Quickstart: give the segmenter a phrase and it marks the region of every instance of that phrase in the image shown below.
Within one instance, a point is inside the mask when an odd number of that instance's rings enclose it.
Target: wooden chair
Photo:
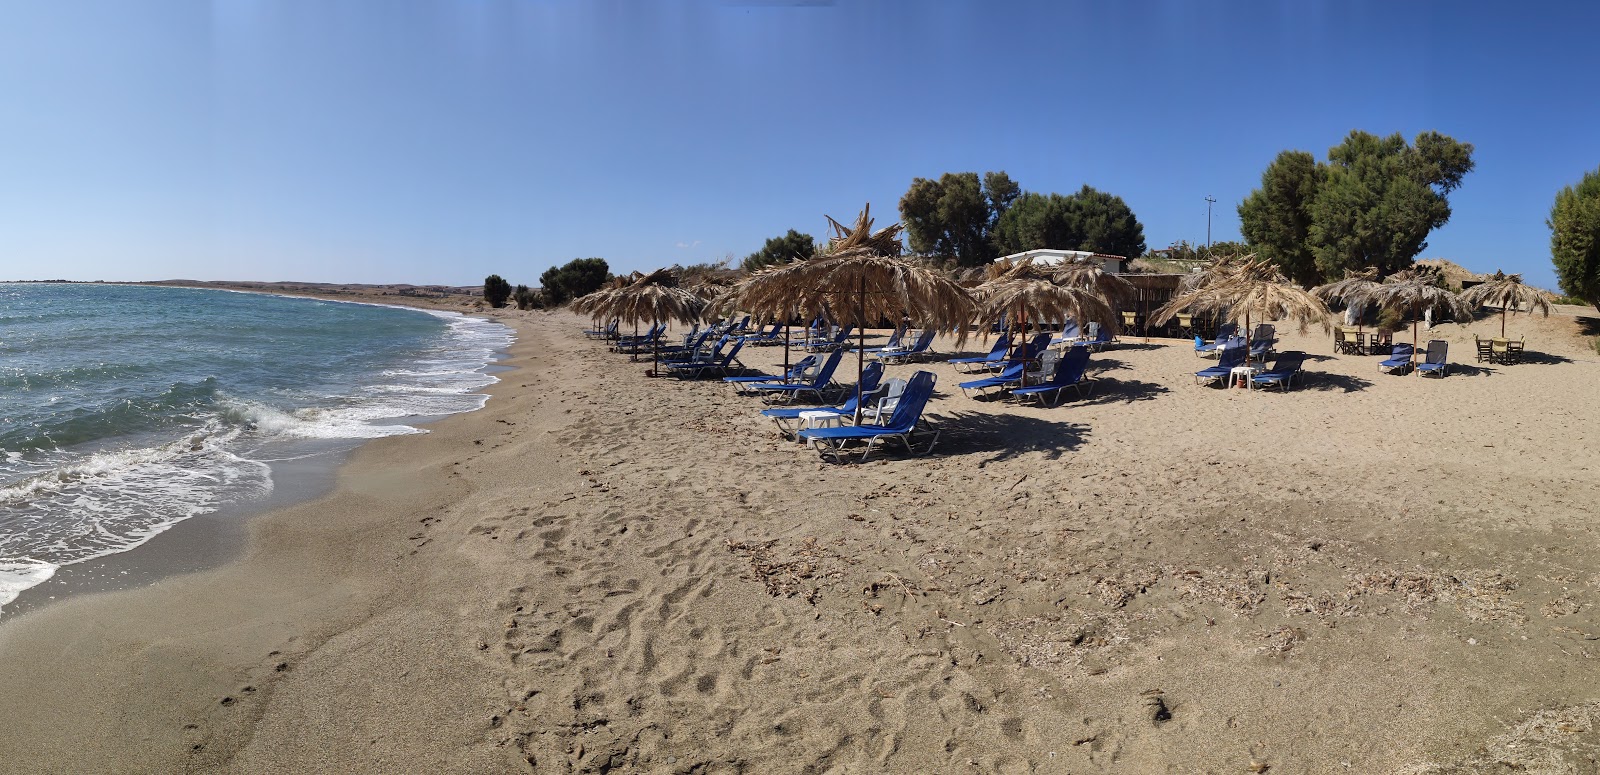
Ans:
[[[1336,354],[1343,354],[1351,352],[1350,344],[1347,338],[1348,334],[1342,327],[1335,327],[1334,332],[1334,348]]]
[[[1480,338],[1475,334],[1476,354],[1477,362],[1489,362],[1493,360],[1492,344],[1492,340]]]
[[[1495,338],[1491,340],[1491,362],[1504,364],[1509,363],[1509,340],[1502,338]]]
[[[1508,363],[1518,363],[1522,362],[1525,345],[1525,336],[1520,339],[1515,341],[1508,341],[1507,346],[1507,355]]]

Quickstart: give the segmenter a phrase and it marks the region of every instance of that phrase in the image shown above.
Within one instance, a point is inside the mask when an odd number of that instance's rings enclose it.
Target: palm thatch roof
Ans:
[[[831,321],[861,327],[909,316],[918,326],[965,337],[975,306],[970,293],[938,270],[898,256],[900,223],[872,232],[872,221],[865,208],[852,229],[828,218],[837,233],[830,241],[831,252],[759,271],[741,283],[736,297],[739,308],[758,314],[789,315],[797,311],[814,312],[825,311]]]
[[[1097,288],[1058,282],[1058,274],[1026,258],[1016,260],[1002,259],[988,266],[990,279],[973,290],[979,301],[979,320],[998,320],[1004,317],[1010,321],[1061,322],[1072,320],[1081,324],[1095,322],[1115,333],[1120,320],[1111,304]]]
[[[846,227],[830,217],[825,215],[834,234],[829,240],[828,249],[829,254],[856,249],[865,249],[877,255],[898,256],[903,252],[899,237],[904,225],[898,222],[875,232],[871,230],[873,220],[870,216],[870,203],[868,203],[858,216],[856,223],[853,227]]]
[[[1379,285],[1377,268],[1370,267],[1361,271],[1346,270],[1344,279],[1311,288],[1312,294],[1328,303],[1347,303],[1348,299],[1370,291],[1373,286]]]
[[[1091,290],[1097,293],[1103,301],[1114,307],[1134,297],[1137,291],[1133,283],[1115,274],[1106,272],[1102,261],[1089,258],[1067,260],[1055,270],[1053,279],[1059,284]]]
[[[1462,300],[1461,296],[1441,286],[1441,277],[1437,272],[1424,269],[1405,270],[1393,274],[1382,283],[1375,284],[1366,291],[1346,297],[1347,303],[1358,303],[1364,306],[1371,305],[1384,309],[1408,312],[1417,316],[1430,309],[1436,313],[1449,313],[1453,318],[1469,318],[1474,306]]]
[[[1490,278],[1462,293],[1463,300],[1474,305],[1493,306],[1515,313],[1526,305],[1530,312],[1539,312],[1548,317],[1554,296],[1549,292],[1523,283],[1520,274],[1506,274],[1502,271],[1498,271]]]
[[[689,323],[700,319],[706,306],[705,301],[694,293],[678,286],[678,279],[670,269],[659,269],[623,287],[603,289],[582,297],[573,303],[573,309],[582,313],[605,318],[616,318],[632,323],[670,321]]]
[[[1517,314],[1525,304],[1530,313],[1539,312],[1548,317],[1554,297],[1551,293],[1523,283],[1520,273],[1508,275],[1498,269],[1492,277],[1460,294],[1463,301],[1474,306],[1482,305],[1499,307],[1501,311],[1501,335],[1505,337],[1506,314]]]
[[[1217,260],[1206,278],[1190,290],[1184,290],[1153,314],[1151,324],[1161,325],[1183,311],[1211,315],[1248,325],[1252,317],[1259,321],[1288,320],[1297,323],[1302,334],[1315,322],[1327,327],[1330,311],[1322,300],[1290,282],[1272,262],[1252,256]]]

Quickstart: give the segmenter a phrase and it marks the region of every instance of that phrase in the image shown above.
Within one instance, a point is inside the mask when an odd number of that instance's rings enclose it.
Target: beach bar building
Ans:
[[[1129,272],[1127,257],[1079,250],[1035,249],[1005,256],[998,260],[1017,261],[1027,259],[1040,266],[1056,266],[1068,261],[1093,260],[1101,262],[1103,271],[1126,279],[1137,291],[1130,299],[1114,305],[1124,321],[1122,327],[1124,335],[1191,336],[1193,327],[1185,315],[1182,324],[1177,317],[1157,330],[1148,330],[1146,324],[1151,314],[1169,301],[1178,292],[1183,274],[1167,273]]]

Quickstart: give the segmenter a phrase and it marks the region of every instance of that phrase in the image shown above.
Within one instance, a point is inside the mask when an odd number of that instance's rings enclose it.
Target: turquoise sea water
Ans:
[[[112,285],[0,284],[0,607],[66,565],[133,548],[187,517],[214,511],[223,504],[259,499],[271,491],[273,461],[348,447],[363,439],[421,431],[405,422],[482,408],[487,365],[510,343],[510,329],[492,322],[446,313],[208,290]]]

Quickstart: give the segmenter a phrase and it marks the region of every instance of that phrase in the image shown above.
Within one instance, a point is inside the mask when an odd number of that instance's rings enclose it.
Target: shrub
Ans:
[[[483,298],[494,308],[503,308],[512,292],[512,287],[508,281],[496,274],[491,274],[484,280]]]

